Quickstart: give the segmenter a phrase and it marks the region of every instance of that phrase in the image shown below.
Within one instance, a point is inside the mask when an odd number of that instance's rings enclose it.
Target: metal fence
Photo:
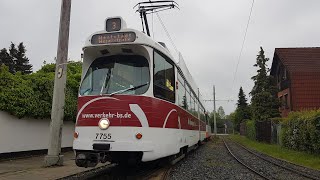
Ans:
[[[256,125],[256,139],[259,141],[268,142],[266,143],[271,143],[271,121],[269,120],[265,121],[260,121],[262,122],[257,121],[255,125]]]
[[[272,120],[266,120],[268,121],[264,121],[258,122],[260,121],[255,122],[256,135],[256,139],[257,141],[261,141],[269,143],[280,144],[281,146],[281,124],[277,124],[271,121]],[[246,136],[247,135],[246,122],[242,122],[241,124],[240,122],[240,135]]]
[[[275,144],[280,144],[280,145],[282,144],[280,135],[281,133],[281,124],[278,124],[271,122],[271,142]]]
[[[242,122],[241,124],[240,122],[240,135],[246,136],[247,131],[246,126],[246,122]]]

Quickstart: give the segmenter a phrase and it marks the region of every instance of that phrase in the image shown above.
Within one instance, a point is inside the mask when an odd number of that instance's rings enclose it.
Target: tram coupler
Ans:
[[[75,162],[78,167],[86,167],[84,168],[90,167],[94,167],[98,164],[100,157],[98,153],[89,153],[81,152],[77,152]]]

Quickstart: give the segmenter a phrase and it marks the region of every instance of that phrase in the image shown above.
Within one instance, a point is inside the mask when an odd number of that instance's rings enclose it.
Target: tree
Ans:
[[[238,97],[239,98],[237,102],[237,107],[240,108],[248,107],[247,99],[243,90],[242,87],[240,87]]]
[[[258,56],[257,54],[256,63],[255,65],[254,63],[254,67],[258,67],[257,74],[251,78],[254,82],[254,86],[250,94],[252,96],[251,103],[251,108],[252,112],[253,120],[258,121],[264,121],[274,117],[278,117],[279,115],[279,102],[276,96],[277,90],[276,86],[274,84],[274,80],[272,76],[266,74],[270,71],[267,67],[266,62],[270,59],[265,57],[263,48],[261,46],[260,49]]]
[[[12,73],[14,73],[14,63],[13,59],[8,52],[6,48],[4,48],[0,50],[0,67],[3,64],[7,66],[9,68],[9,72]]]
[[[13,55],[12,55],[15,59],[15,71],[17,72],[19,71],[23,73],[21,74],[28,74],[32,73],[32,66],[33,65],[29,64],[29,60],[26,56],[25,54],[26,52],[25,45],[24,47],[23,42],[21,42],[18,46],[18,51],[17,49]],[[13,43],[10,45],[14,47],[14,44]]]
[[[242,87],[240,87],[238,97],[237,108],[234,115],[234,124],[235,130],[239,131],[240,129],[240,124],[243,120],[250,119],[250,109],[247,102],[247,99],[243,90]]]
[[[11,73],[15,73],[16,72],[15,69],[16,58],[18,50],[16,48],[15,44],[11,42],[9,49],[9,53],[11,58],[12,58],[13,64],[13,72]]]
[[[185,109],[188,109],[188,105],[187,100],[185,94],[183,97],[183,101],[182,102],[183,106],[181,106]]]
[[[224,110],[222,106],[220,106],[217,111],[216,116],[216,122],[217,128],[224,128],[225,118],[225,114]],[[209,116],[209,121],[212,129],[214,126],[214,112],[215,111],[211,112]]]
[[[225,117],[225,112],[222,106],[219,106],[219,107],[217,111],[217,115],[218,113],[219,118],[224,119]]]

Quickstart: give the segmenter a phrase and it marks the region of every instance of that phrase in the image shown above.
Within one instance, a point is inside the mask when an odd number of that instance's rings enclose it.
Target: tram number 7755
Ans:
[[[101,140],[111,139],[112,135],[111,137],[111,133],[96,133],[96,138],[94,139]]]

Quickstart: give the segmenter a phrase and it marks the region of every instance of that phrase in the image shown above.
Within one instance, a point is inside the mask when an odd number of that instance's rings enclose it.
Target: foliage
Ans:
[[[216,122],[217,128],[224,128],[225,119],[217,112],[216,115]],[[212,124],[210,124],[213,129],[214,125],[214,112],[211,112],[209,116],[209,120],[211,121],[208,121]],[[223,110],[222,106],[220,106],[222,109]]]
[[[235,120],[235,116],[236,112],[232,112],[228,115],[226,115],[225,119],[230,120],[233,122],[234,125]]]
[[[243,107],[241,108],[244,108],[248,106],[247,99],[243,90],[242,87],[240,87],[238,97],[239,98],[237,102],[237,107],[239,108]]]
[[[217,113],[219,116],[220,117],[223,119],[225,118],[225,112],[222,106],[219,106],[218,111],[217,109]]]
[[[253,65],[258,68],[257,73],[258,74],[252,77],[252,78],[254,82],[254,86],[251,92],[250,93],[252,97],[251,102],[251,108],[252,112],[253,120],[258,121],[263,121],[267,120],[271,118],[280,116],[279,111],[279,105],[280,105],[279,101],[276,96],[277,92],[277,89],[274,82],[274,78],[272,76],[268,75],[267,74],[269,70],[267,67],[266,63],[269,59],[270,58],[266,58],[264,54],[264,50],[260,46],[260,51],[258,55],[257,54],[256,64]]]
[[[250,114],[250,110],[249,106],[247,102],[247,99],[243,90],[242,87],[240,87],[238,97],[239,98],[237,104],[237,108],[235,112],[233,121],[235,126],[234,127],[236,131],[240,131],[240,123],[245,119],[250,119],[251,115]]]
[[[0,55],[0,65],[4,64],[5,65],[7,66],[10,73],[14,73],[15,72],[14,69],[14,63],[13,59],[8,52],[7,49],[3,48],[2,50],[1,48]]]
[[[6,66],[1,66],[0,73],[0,87],[3,91],[0,91],[0,110],[6,111],[20,118],[24,117],[41,118],[50,118],[53,93],[55,69],[55,64],[46,64],[38,72],[27,75],[23,75],[22,73],[11,74]],[[77,103],[78,89],[81,77],[81,62],[69,62],[68,65],[67,76],[66,99],[64,120],[75,120],[77,108]]]
[[[255,141],[253,141],[245,137],[238,135],[235,135],[231,136],[232,140],[239,142],[241,144],[251,148],[257,151],[264,153],[273,157],[283,159],[290,162],[298,164],[304,166],[320,170],[320,155],[318,154],[309,154],[304,152],[300,152],[284,148],[278,145],[262,143]]]
[[[287,120],[285,119],[287,118],[278,117],[273,118],[269,119],[273,122],[271,123],[278,124],[282,122]]]
[[[182,102],[183,106],[181,106],[185,109],[188,109],[188,105],[187,100],[185,95],[184,94]]]
[[[1,87],[0,96],[0,110],[6,111],[20,118],[25,116],[29,116],[32,115],[33,93],[33,91],[28,81],[24,80],[21,74],[22,73],[17,73],[14,75],[9,72],[9,68],[6,66],[2,65],[0,68],[0,89]]]
[[[0,52],[0,65],[3,64],[9,67],[9,72],[12,73],[20,72],[23,74],[28,74],[32,73],[32,66],[33,65],[29,64],[29,60],[26,56],[26,50],[24,44],[23,46],[23,42],[19,43],[18,48],[17,49],[14,43],[11,43],[10,47],[9,48],[9,54],[7,50],[8,49],[3,48]]]
[[[29,64],[29,59],[25,56],[26,51],[25,47],[22,42],[18,45],[18,50],[16,52],[15,56],[13,56],[15,59],[15,71],[18,72],[22,72],[22,74],[28,74],[32,73],[32,66],[33,65]]]
[[[315,110],[311,111],[307,111],[295,112],[290,113],[287,119],[282,122],[282,132],[281,136],[283,145],[288,148],[296,150],[305,151],[320,154],[320,110]]]
[[[252,140],[256,140],[256,134],[255,121],[251,120],[248,120],[244,123],[246,123],[246,137]]]

